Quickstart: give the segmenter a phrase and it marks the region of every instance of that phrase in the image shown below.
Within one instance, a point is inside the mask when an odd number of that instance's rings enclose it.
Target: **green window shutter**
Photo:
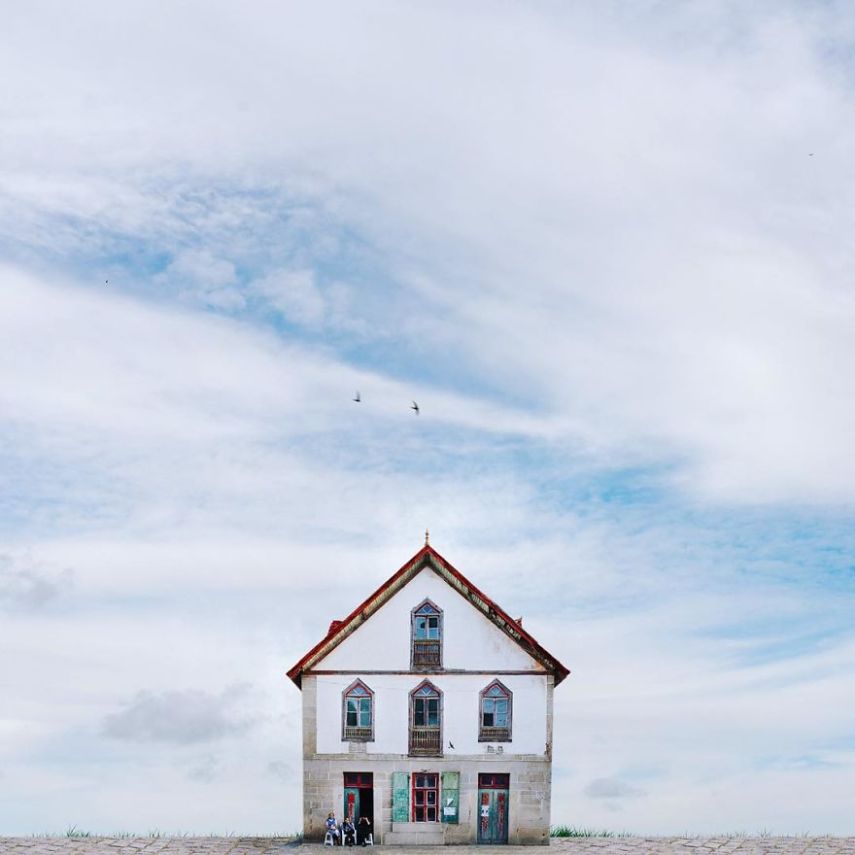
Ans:
[[[393,793],[392,814],[392,822],[409,822],[409,775],[403,772],[395,771],[392,776],[392,789]]]
[[[442,788],[441,792],[442,816],[442,822],[453,824],[457,824],[459,820],[459,772],[448,771],[442,773]]]

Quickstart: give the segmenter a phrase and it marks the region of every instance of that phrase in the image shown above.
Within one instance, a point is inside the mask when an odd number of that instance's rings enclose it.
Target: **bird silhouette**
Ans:
[[[352,400],[355,402],[361,402],[361,398],[360,393],[357,389],[355,397]]]
[[[417,402],[413,401],[411,406],[410,409],[414,410],[415,414],[418,415],[420,411]]]
[[[105,280],[105,284],[109,284],[109,280]]]
[[[450,749],[454,749],[454,746],[452,742],[450,740],[449,743],[449,747]]]

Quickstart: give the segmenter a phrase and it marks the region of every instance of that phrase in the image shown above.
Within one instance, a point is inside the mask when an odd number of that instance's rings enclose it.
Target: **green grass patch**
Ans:
[[[596,829],[567,825],[557,825],[550,828],[550,837],[562,838],[577,837],[628,837],[633,835],[627,832],[615,832],[603,829]]]
[[[65,836],[69,838],[87,838],[92,836],[90,832],[79,829],[77,826],[73,825],[68,827],[66,831]]]

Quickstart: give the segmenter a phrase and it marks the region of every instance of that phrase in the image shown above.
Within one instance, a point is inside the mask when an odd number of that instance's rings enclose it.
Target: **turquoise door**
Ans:
[[[478,844],[506,844],[508,840],[508,830],[509,776],[502,774],[479,775],[478,806]]]
[[[355,825],[357,823],[360,815],[360,792],[359,788],[353,787],[346,787],[344,791],[344,812],[341,820],[350,815]]]

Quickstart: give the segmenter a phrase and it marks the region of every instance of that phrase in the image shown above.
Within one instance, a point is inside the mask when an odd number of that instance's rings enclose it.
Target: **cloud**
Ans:
[[[323,323],[325,312],[325,302],[315,282],[314,272],[310,270],[277,270],[251,284],[252,292],[265,300],[286,318],[295,323],[311,327],[316,327]]]
[[[191,780],[200,783],[209,784],[216,778],[219,767],[219,761],[212,755],[208,755],[198,759],[187,771],[187,777]]]
[[[41,609],[68,589],[72,579],[72,572],[67,569],[58,574],[46,572],[43,567],[27,559],[17,559],[9,554],[0,554],[0,607],[10,611],[24,611]]]
[[[184,745],[213,741],[245,734],[254,724],[253,720],[242,715],[233,708],[246,696],[248,686],[236,685],[226,689],[218,696],[199,690],[166,691],[158,693],[142,691],[120,711],[109,715],[103,720],[103,734],[113,738],[138,742],[163,742]]]
[[[197,248],[181,250],[162,273],[154,281],[164,281],[174,286],[177,291],[186,298],[192,298],[207,306],[227,310],[242,309],[245,304],[245,299],[240,289],[236,287],[237,279],[235,265],[229,261],[218,257],[206,249]]]
[[[847,286],[849,184],[843,181],[855,133],[848,90],[826,47],[827,32],[847,31],[840,9],[823,8],[808,23],[768,6],[741,13],[737,28],[719,14],[662,6],[635,20],[606,21],[589,11],[511,6],[500,15],[405,4],[378,24],[337,6],[338,30],[320,9],[281,12],[272,6],[239,20],[215,4],[200,32],[191,6],[171,22],[142,20],[133,8],[106,17],[84,3],[79,28],[59,39],[37,24],[38,15],[19,17],[4,76],[26,82],[3,97],[13,130],[4,140],[6,254],[28,263],[67,246],[60,262],[92,273],[92,257],[145,259],[132,273],[147,294],[167,258],[161,297],[188,300],[248,318],[265,302],[308,336],[337,335],[321,343],[347,354],[373,343],[358,359],[383,364],[391,339],[396,345],[396,369],[445,391],[480,388],[507,402],[522,400],[557,430],[571,464],[578,455],[606,466],[665,464],[668,486],[706,502],[839,504],[854,497],[848,444],[855,421],[846,368],[855,358],[850,334],[855,308]],[[228,54],[229,80],[213,60],[231,40],[252,46],[251,56]],[[340,309],[332,283],[343,281],[351,292]],[[140,33],[135,45],[117,50],[129,29]],[[192,45],[175,38],[181,31],[198,33]],[[681,37],[662,44],[675,26]]]
[[[645,795],[645,791],[626,782],[612,777],[597,778],[589,782],[584,789],[584,792],[589,798],[615,800],[627,798],[636,798]]]

